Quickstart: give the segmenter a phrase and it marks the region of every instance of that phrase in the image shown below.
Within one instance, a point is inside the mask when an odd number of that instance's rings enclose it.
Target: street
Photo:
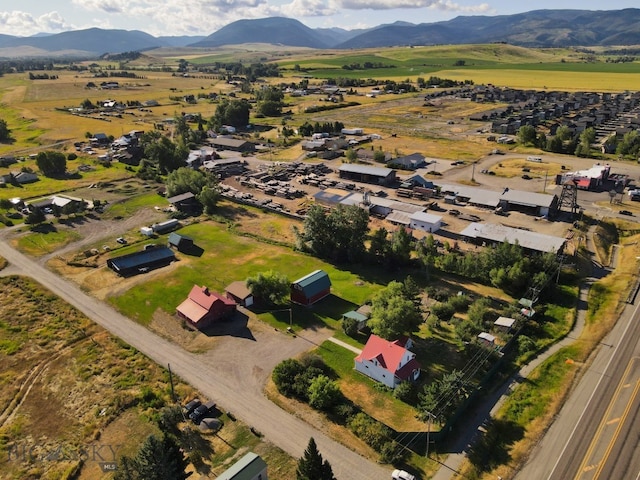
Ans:
[[[640,474],[639,438],[640,424],[637,420],[640,406],[638,391],[640,387],[640,319],[639,306],[629,306],[611,332],[601,343],[591,363],[545,436],[540,442],[528,461],[515,478],[525,480],[534,478],[538,479],[563,480],[571,478],[589,480],[596,479],[637,480]]]

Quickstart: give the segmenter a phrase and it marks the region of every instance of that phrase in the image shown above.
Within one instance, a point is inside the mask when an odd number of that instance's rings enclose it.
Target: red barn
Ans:
[[[177,314],[187,322],[187,324],[200,330],[207,328],[214,322],[228,317],[234,314],[236,310],[236,304],[233,300],[226,297],[215,292],[211,292],[207,287],[203,286],[194,285],[187,298],[177,308]]]
[[[327,273],[322,270],[317,270],[297,280],[291,284],[290,297],[292,302],[304,305],[310,305],[322,299],[330,294],[331,282]]]

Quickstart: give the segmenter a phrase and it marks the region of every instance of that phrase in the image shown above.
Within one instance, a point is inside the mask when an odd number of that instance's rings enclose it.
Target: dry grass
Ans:
[[[0,363],[0,447],[11,454],[0,456],[0,479],[42,478],[47,479],[71,478],[69,472],[76,471],[78,479],[104,478],[97,461],[118,460],[122,454],[134,455],[147,435],[160,433],[151,419],[157,408],[143,404],[142,395],[143,387],[152,390],[164,403],[168,403],[166,372],[146,357],[108,334],[77,311],[29,279],[13,276],[0,279]],[[200,440],[212,454],[204,458],[204,464],[198,473],[224,470],[237,455],[249,449],[261,455],[269,465],[269,472],[277,478],[289,478],[295,469],[295,460],[280,450],[249,433],[248,427],[239,421],[227,421],[217,436],[204,435]],[[190,386],[177,382],[175,391],[180,398],[191,398],[197,395]],[[43,456],[57,451],[66,457],[43,462]],[[91,456],[83,462],[79,461],[81,448]],[[22,458],[23,448],[34,456]],[[191,346],[197,346],[197,340],[187,339]],[[186,432],[189,425],[183,424],[180,430]],[[117,449],[116,458],[108,446]],[[96,450],[103,458],[92,456]]]
[[[36,455],[44,454],[58,447],[73,449],[96,440],[104,429],[132,404],[143,384],[159,392],[164,391],[164,371],[141,355],[125,347],[70,306],[61,301],[32,281],[19,277],[8,277],[1,279],[3,293],[0,305],[0,345],[3,353],[0,357],[0,369],[3,373],[0,400],[3,412],[0,418],[0,433],[6,446],[17,445],[31,447]],[[41,478],[55,478],[76,463],[76,459],[57,462],[41,462],[36,459],[24,462],[2,458],[0,468],[0,478],[25,478],[27,471],[41,471]],[[139,420],[126,423],[132,433],[142,426]]]
[[[265,388],[265,393],[270,400],[292,415],[301,418],[315,428],[325,433],[335,440],[355,451],[364,457],[374,461],[378,461],[379,455],[363,441],[352,433],[346,428],[333,422],[327,420],[323,414],[312,408],[307,404],[294,399],[285,397],[279,393],[271,380],[270,380]]]
[[[562,165],[558,163],[549,161],[537,162],[528,161],[525,157],[521,159],[510,159],[499,162],[489,169],[497,175],[501,177],[510,178],[521,176],[526,173],[533,178],[543,178],[547,176],[550,183],[554,180],[556,175],[562,172]],[[527,173],[525,169],[529,170]]]

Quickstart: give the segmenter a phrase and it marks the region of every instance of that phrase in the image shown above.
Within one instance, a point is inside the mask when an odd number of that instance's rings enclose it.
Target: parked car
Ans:
[[[415,476],[403,470],[402,470],[397,469],[392,472],[392,479],[395,480],[415,480]]]
[[[195,398],[188,402],[184,407],[184,412],[186,415],[190,415],[195,409],[201,405],[201,401],[199,399]]]
[[[458,216],[462,213],[458,210],[456,209],[452,209],[448,211],[448,214],[455,216]]]
[[[126,239],[122,237],[118,237],[116,240],[117,243],[122,244],[126,244],[127,242],[127,240]]]
[[[527,174],[523,174],[521,178],[526,180],[530,180],[532,178],[531,176]]]
[[[620,209],[619,214],[629,216],[634,216],[634,215],[631,211],[627,210],[621,210]]]
[[[197,425],[213,411],[216,406],[216,402],[210,401],[206,403],[198,406],[189,414],[189,418],[193,421],[193,423]]]

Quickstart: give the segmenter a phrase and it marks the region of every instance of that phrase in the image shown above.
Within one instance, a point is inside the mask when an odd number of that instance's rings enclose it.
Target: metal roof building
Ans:
[[[327,273],[322,270],[317,270],[291,283],[291,298],[292,302],[304,305],[310,305],[322,299],[330,294],[331,282]]]
[[[267,480],[267,464],[260,456],[250,451],[228,469],[220,474],[217,478],[219,480]]]
[[[145,269],[156,268],[170,264],[175,258],[173,251],[167,247],[156,247],[137,252],[120,256],[107,260],[107,266],[123,277],[143,272]]]
[[[344,178],[360,182],[381,185],[385,185],[393,183],[396,179],[396,175],[395,170],[388,168],[377,167],[355,164],[342,164],[339,169],[339,174],[340,178]]]
[[[472,222],[459,234],[477,242],[483,242],[500,243],[507,242],[513,244],[517,243],[524,248],[531,251],[560,253],[564,247],[566,240],[565,238],[552,236],[521,229],[513,228],[497,224],[488,224]]]

